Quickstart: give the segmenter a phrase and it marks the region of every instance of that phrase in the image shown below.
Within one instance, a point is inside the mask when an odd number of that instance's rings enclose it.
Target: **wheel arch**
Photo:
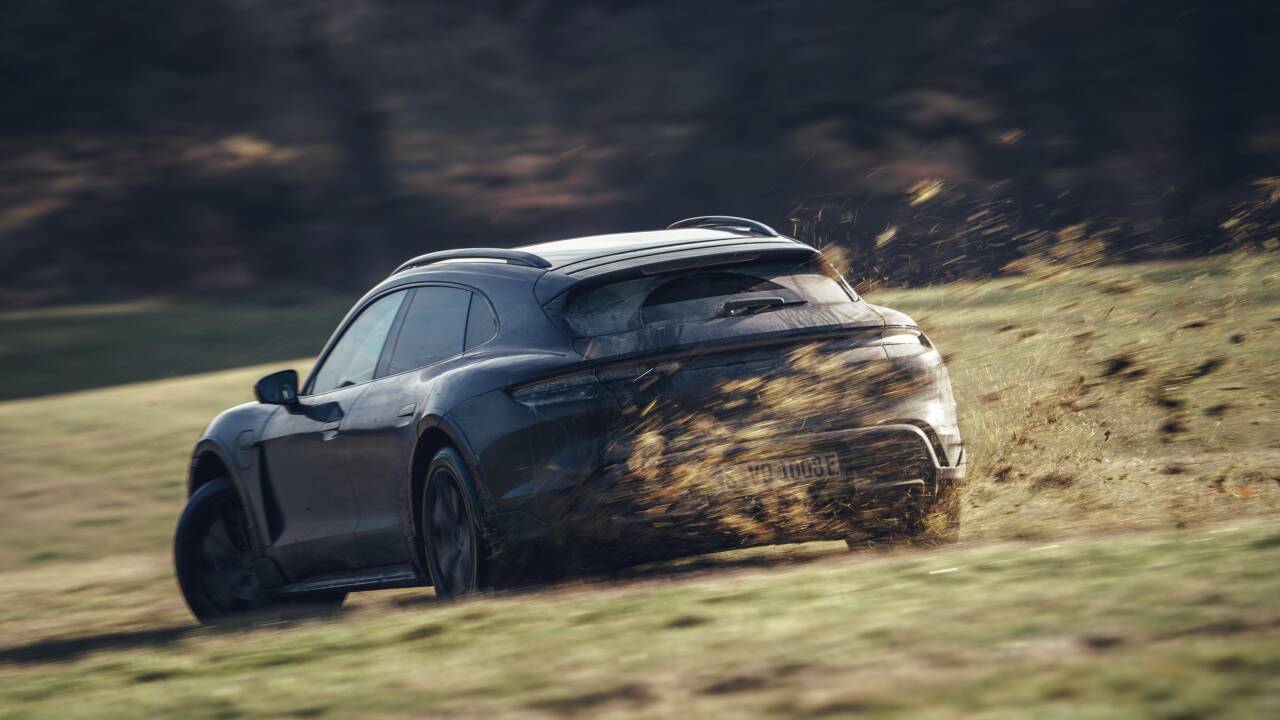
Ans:
[[[208,436],[199,441],[192,453],[188,475],[186,496],[188,500],[203,487],[222,477],[226,477],[235,489],[248,518],[251,532],[258,548],[266,548],[270,543],[264,528],[262,515],[263,509],[255,500],[255,494],[245,483],[252,482],[253,474],[246,478],[246,472],[253,473],[253,469],[246,469],[235,461],[235,457],[218,437]]]
[[[236,472],[236,465],[230,458],[225,448],[214,439],[206,438],[198,443],[192,454],[187,481],[187,498],[189,498],[203,486],[221,477],[228,477],[239,489],[239,479]]]

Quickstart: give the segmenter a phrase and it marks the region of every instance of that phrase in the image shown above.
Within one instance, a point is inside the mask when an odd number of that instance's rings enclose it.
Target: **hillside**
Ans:
[[[1274,428],[1280,401],[1280,260],[1270,255],[1237,254],[1214,259],[1099,268],[867,293],[868,299],[912,313],[949,357],[971,459],[960,546],[847,552],[841,544],[822,543],[743,551],[649,566],[537,592],[438,606],[429,590],[356,595],[338,617],[219,632],[195,629],[179,597],[166,556],[191,441],[217,409],[248,399],[254,378],[284,364],[280,354],[319,345],[341,309],[338,300],[283,310],[297,336],[235,344],[269,328],[269,310],[236,312],[160,299],[141,304],[0,314],[3,347],[24,347],[55,326],[66,392],[0,403],[0,507],[0,717],[181,715],[185,717],[463,715],[692,715],[950,716],[958,709],[991,717],[1262,716],[1276,712],[1280,608],[1277,578],[1280,442]],[[86,385],[100,360],[104,312],[134,366]],[[57,375],[17,362],[0,391],[11,398],[29,381],[56,391]],[[153,332],[166,318],[203,318],[188,335]],[[196,374],[172,378],[187,351]],[[268,363],[220,368],[217,351],[231,347],[226,363]]]

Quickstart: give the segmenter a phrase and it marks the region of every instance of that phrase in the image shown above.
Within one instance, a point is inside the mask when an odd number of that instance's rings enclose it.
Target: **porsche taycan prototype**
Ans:
[[[741,546],[822,539],[864,542],[953,530],[958,522],[954,490],[966,465],[948,376],[938,350],[910,317],[861,299],[822,253],[753,220],[715,215],[680,221],[663,230],[568,239],[512,249],[458,249],[411,258],[360,299],[338,325],[305,380],[289,369],[263,377],[255,386],[256,401],[223,411],[194,446],[188,481],[188,500],[175,533],[175,563],[181,590],[197,618],[207,623],[292,602],[335,607],[351,591],[433,584],[439,597],[459,597],[512,582],[551,577],[570,565],[616,565]]]

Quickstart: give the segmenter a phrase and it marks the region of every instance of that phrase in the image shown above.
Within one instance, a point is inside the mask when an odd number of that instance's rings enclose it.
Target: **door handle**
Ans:
[[[412,403],[402,406],[400,409],[397,416],[400,417],[405,417],[413,415],[416,409],[416,403]]]

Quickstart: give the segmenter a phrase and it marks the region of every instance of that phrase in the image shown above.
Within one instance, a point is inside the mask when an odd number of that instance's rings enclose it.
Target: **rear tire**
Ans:
[[[457,451],[452,448],[445,448],[438,451],[428,468],[421,512],[424,552],[437,597],[447,600],[456,599],[476,594],[484,587],[490,558],[477,518],[470,490],[472,486],[465,465]]]

